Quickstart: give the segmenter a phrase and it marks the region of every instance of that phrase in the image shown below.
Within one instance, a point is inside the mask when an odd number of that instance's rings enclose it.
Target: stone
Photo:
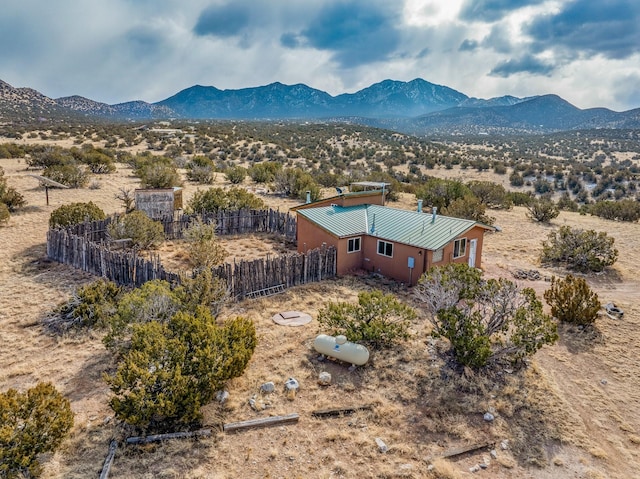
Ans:
[[[318,377],[318,384],[322,386],[326,386],[330,385],[332,381],[332,377],[330,373],[325,371],[321,372]]]
[[[266,382],[261,385],[260,390],[263,393],[269,394],[274,392],[275,390],[275,384],[272,382]]]
[[[380,452],[383,453],[389,452],[388,451],[388,447],[382,439],[378,437],[376,437],[375,440],[376,443]]]
[[[507,450],[509,448],[509,444],[508,440],[503,440],[502,442],[501,440],[500,446],[502,450]]]
[[[495,460],[496,458],[497,460],[497,451],[494,449],[493,448],[490,452],[491,458]]]
[[[469,468],[469,472],[474,473],[478,472],[480,470],[480,466],[476,464],[476,465],[473,466]]]
[[[299,382],[294,378],[289,378],[284,384],[286,390],[298,390],[299,388]]]
[[[216,395],[216,401],[217,401],[222,404],[224,404],[227,400],[229,397],[229,392],[224,390],[220,390],[222,391],[218,391]]]
[[[486,469],[488,468],[488,464],[484,463],[480,463],[478,466],[482,469]]]
[[[490,422],[494,421],[495,418],[494,415],[489,412],[488,412],[484,414],[483,419],[488,422]]]

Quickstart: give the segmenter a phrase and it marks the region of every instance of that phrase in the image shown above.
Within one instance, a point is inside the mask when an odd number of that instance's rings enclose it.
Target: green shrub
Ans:
[[[496,219],[485,214],[486,208],[485,204],[481,203],[479,199],[471,195],[469,195],[464,197],[453,200],[447,207],[443,208],[442,213],[445,215],[460,218],[470,219],[487,225],[492,225]]]
[[[57,306],[45,323],[50,330],[59,334],[73,329],[97,327],[106,327],[117,308],[117,303],[123,292],[121,288],[112,282],[101,279],[77,289],[69,300]]]
[[[533,354],[545,344],[551,344],[557,340],[557,327],[550,317],[544,314],[542,305],[532,288],[520,289],[516,284],[503,278],[482,281],[479,272],[463,263],[432,268],[423,275],[413,292],[423,304],[433,327],[432,333],[433,337],[445,337],[450,343],[453,356],[459,364],[475,369],[481,368],[493,362],[521,363],[522,359]]]
[[[241,184],[244,180],[247,175],[247,169],[241,166],[236,166],[228,168],[225,172],[225,176],[227,180],[233,184]]]
[[[217,315],[229,296],[228,287],[226,281],[221,278],[213,276],[210,268],[205,268],[200,270],[191,278],[182,278],[180,286],[175,291],[181,303],[181,309],[190,312],[195,312],[198,307],[205,307],[209,309],[213,315]]]
[[[422,199],[425,206],[434,206],[441,210],[455,200],[471,194],[469,188],[460,181],[435,178],[429,178],[423,185],[416,188],[416,199]]]
[[[195,213],[207,213],[211,212],[216,213],[219,211],[245,209],[260,209],[265,207],[264,202],[258,197],[242,188],[234,187],[227,190],[215,187],[204,191],[200,190],[196,191],[187,204],[187,211]]]
[[[534,197],[526,207],[528,211],[527,216],[534,221],[545,223],[549,223],[553,219],[559,216],[560,211],[557,206],[552,200],[546,199],[535,199]]]
[[[624,199],[617,201],[599,201],[589,206],[589,211],[592,215],[611,220],[634,222],[638,221],[640,218],[640,202],[629,199]]]
[[[73,414],[69,401],[60,394],[51,383],[40,383],[23,393],[12,389],[0,394],[0,477],[9,478],[38,477],[41,472],[38,456],[42,454],[55,451],[73,425]]]
[[[614,264],[617,259],[618,251],[614,246],[615,240],[604,232],[597,232],[593,230],[572,229],[568,226],[561,226],[559,230],[550,232],[547,240],[543,242],[543,249],[540,259],[543,264],[563,265],[569,269],[581,272],[599,272]]]
[[[254,165],[248,169],[248,173],[254,182],[259,183],[268,183],[273,182],[275,178],[276,172],[282,168],[282,164],[275,162],[263,162]]]
[[[508,192],[508,196],[513,205],[518,206],[526,206],[533,200],[533,196],[529,193],[525,192]]]
[[[494,182],[475,180],[468,183],[467,184],[472,194],[478,199],[480,203],[490,208],[499,209],[509,209],[512,205],[511,200],[505,188],[501,185]]]
[[[584,279],[568,275],[564,280],[553,277],[550,289],[544,291],[544,298],[550,306],[552,316],[563,322],[581,325],[593,324],[597,318],[601,305],[597,294],[590,289],[587,283]]]
[[[87,184],[89,177],[84,168],[74,164],[65,164],[61,165],[55,165],[47,167],[43,172],[43,176],[62,184],[71,188],[81,188]]]
[[[150,218],[142,211],[137,210],[119,217],[109,224],[107,229],[111,239],[131,239],[134,247],[144,249],[154,248],[164,241],[164,231],[162,223],[155,221]]]
[[[211,184],[215,180],[216,174],[216,169],[213,161],[205,156],[194,156],[191,161],[188,162],[186,166],[187,171],[186,172],[187,178],[191,181],[203,184]]]
[[[51,229],[58,228],[63,228],[86,221],[91,221],[102,220],[106,218],[105,212],[92,202],[91,201],[87,203],[72,203],[60,206],[51,213],[49,221],[49,226]]]
[[[10,218],[10,212],[8,208],[4,203],[0,203],[0,225],[2,225],[7,224]]]
[[[190,264],[195,268],[210,268],[221,263],[228,254],[228,253],[218,241],[215,233],[216,227],[215,223],[203,223],[201,219],[197,218],[192,220],[189,226],[184,233],[184,238],[187,243],[187,252]]]
[[[416,317],[415,310],[400,302],[391,294],[384,295],[381,291],[376,291],[359,293],[357,304],[342,302],[330,303],[319,311],[318,318],[320,325],[328,330],[330,334],[340,334],[346,336],[349,341],[366,343],[375,348],[389,347],[394,343],[408,338],[410,322]]]
[[[182,185],[182,180],[175,166],[171,163],[163,162],[154,159],[152,160],[148,160],[142,163],[141,167],[136,168],[136,173],[141,181],[141,186],[144,188],[170,188],[180,186]]]
[[[123,358],[114,374],[105,378],[113,393],[110,404],[118,418],[144,431],[174,430],[179,427],[191,427],[201,419],[200,408],[212,400],[214,393],[223,388],[227,381],[242,374],[255,349],[256,343],[255,327],[251,321],[243,318],[227,321],[221,326],[217,326],[214,319],[206,309],[200,309],[196,315],[181,312],[175,315],[166,323],[152,322],[138,325],[134,328],[130,349]]]

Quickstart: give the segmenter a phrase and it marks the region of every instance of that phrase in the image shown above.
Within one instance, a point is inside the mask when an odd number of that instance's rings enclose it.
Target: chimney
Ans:
[[[417,212],[421,213],[422,211],[423,201],[422,199],[418,199],[418,201]]]
[[[311,193],[310,191],[306,191],[306,204],[310,204],[311,202]]]
[[[432,209],[432,223],[435,223],[436,218],[437,214],[437,207],[433,206]]]

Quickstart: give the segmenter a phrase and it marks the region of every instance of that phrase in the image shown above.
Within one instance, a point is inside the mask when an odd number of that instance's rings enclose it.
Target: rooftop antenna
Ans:
[[[69,187],[65,185],[43,176],[34,174],[29,174],[29,176],[36,178],[41,184],[45,188],[46,200],[46,205],[49,206],[49,197],[48,190],[53,187],[56,188],[69,189]]]

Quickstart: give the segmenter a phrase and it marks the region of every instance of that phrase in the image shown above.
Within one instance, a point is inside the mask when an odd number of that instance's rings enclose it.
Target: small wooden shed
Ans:
[[[175,211],[183,208],[183,199],[182,188],[178,187],[173,188],[141,189],[135,189],[135,201],[136,209],[143,211],[152,219],[160,219],[173,216]]]

